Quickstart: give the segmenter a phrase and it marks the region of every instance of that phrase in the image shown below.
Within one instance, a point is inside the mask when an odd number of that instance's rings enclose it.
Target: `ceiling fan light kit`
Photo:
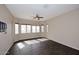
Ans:
[[[37,14],[36,15],[36,16],[32,18],[35,19],[40,20],[41,18],[45,18],[43,17],[42,17]]]

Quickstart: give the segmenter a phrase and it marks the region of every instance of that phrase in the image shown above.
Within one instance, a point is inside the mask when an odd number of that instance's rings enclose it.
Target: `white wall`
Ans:
[[[5,34],[6,33],[1,33],[0,31],[0,54],[6,54],[9,49],[13,43],[12,36],[12,19],[13,21],[12,16],[8,10],[5,6],[6,5],[0,5],[0,21],[7,23],[7,33]]]
[[[79,50],[79,9],[77,10],[75,10],[64,14],[51,19],[46,21],[47,25],[48,23],[49,29],[48,27],[49,32],[48,32],[46,37],[52,40],[63,44],[71,47]]]
[[[40,37],[44,37],[44,33],[23,33],[25,34],[20,33],[18,34],[16,34],[15,37],[15,41],[27,39],[32,38]],[[15,18],[15,23],[19,23],[19,25],[24,24],[25,24],[38,25],[40,25],[44,23],[42,22],[35,21],[23,19]],[[20,30],[20,32],[21,32],[21,31]]]

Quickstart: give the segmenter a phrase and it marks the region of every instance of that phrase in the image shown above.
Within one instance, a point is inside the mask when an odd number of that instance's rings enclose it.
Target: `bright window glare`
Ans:
[[[36,26],[32,26],[32,33],[35,33],[36,31]]]
[[[49,39],[38,39],[36,40],[43,41],[47,41]]]
[[[25,47],[26,46],[22,43],[18,43],[17,46],[21,49]]]
[[[40,31],[40,26],[36,26],[36,30],[38,34]]]
[[[21,25],[21,33],[26,33],[26,25]]]
[[[19,34],[19,24],[15,24],[15,34]]]
[[[27,44],[33,44],[38,43],[40,42],[36,40],[32,40],[30,41],[23,41]]]
[[[31,25],[27,25],[27,33],[31,33]]]
[[[41,26],[41,32],[44,32],[44,26]]]
[[[32,42],[39,43],[39,41],[37,40],[32,40]]]

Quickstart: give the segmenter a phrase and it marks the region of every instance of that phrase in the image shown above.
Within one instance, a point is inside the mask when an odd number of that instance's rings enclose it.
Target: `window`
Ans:
[[[40,32],[40,26],[36,26],[36,31],[37,33]]]
[[[19,34],[19,24],[15,24],[15,34]]]
[[[26,25],[21,25],[21,33],[26,33]]]
[[[36,26],[32,26],[32,33],[35,33],[36,31]]]
[[[47,33],[48,31],[48,25],[46,25],[47,29]]]
[[[27,33],[31,33],[31,25],[27,25]]]
[[[44,26],[41,26],[41,32],[44,32]]]

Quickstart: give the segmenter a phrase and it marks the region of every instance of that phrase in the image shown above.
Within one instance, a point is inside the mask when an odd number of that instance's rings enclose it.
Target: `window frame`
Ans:
[[[40,33],[40,26],[38,24],[36,27],[36,33]],[[39,31],[38,29],[39,27]]]
[[[32,25],[30,24],[26,24],[26,33],[30,33],[32,32]],[[27,25],[30,25],[30,31],[28,32],[27,29],[28,31]]]
[[[15,35],[19,34],[19,23],[17,23],[16,22],[14,27],[15,27]],[[18,25],[18,28],[16,30],[16,24]],[[16,31],[17,30],[17,33]]]
[[[21,24],[20,27],[20,31],[22,35],[23,34],[27,33],[27,31],[26,24]],[[23,25],[25,25],[25,32],[22,32],[22,28],[21,27]]]
[[[43,25],[41,25],[41,32],[45,32],[45,26]]]
[[[32,25],[32,27],[35,26],[35,30],[34,28],[35,32],[33,32],[33,27],[32,29],[32,33],[37,33],[36,30],[36,25]]]

